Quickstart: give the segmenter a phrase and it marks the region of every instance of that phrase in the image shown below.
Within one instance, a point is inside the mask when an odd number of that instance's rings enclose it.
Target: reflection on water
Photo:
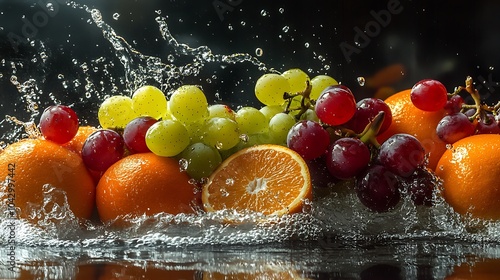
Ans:
[[[394,212],[382,214],[371,213],[364,208],[348,186],[337,185],[334,189],[316,188],[316,199],[305,213],[280,218],[222,212],[197,215],[162,215],[138,218],[128,230],[117,230],[92,220],[82,229],[64,211],[64,205],[53,210],[42,224],[35,226],[16,220],[1,218],[0,223],[0,278],[39,279],[373,279],[474,279],[498,274],[500,223],[486,223],[460,218],[436,195],[436,206],[432,208],[415,207],[410,201],[404,201]],[[235,0],[222,15],[218,9],[211,13],[214,18],[202,23],[203,27],[224,26],[230,42],[240,40],[241,45],[233,43],[227,48],[201,44],[201,39],[177,28],[200,28],[201,20],[191,23],[182,4],[171,0],[170,9],[159,10],[144,4],[140,23],[135,22],[131,13],[115,12],[107,13],[95,8],[96,1],[70,1],[67,6],[61,1],[0,2],[0,29],[1,33],[0,80],[3,84],[1,114],[12,116],[25,123],[37,120],[41,108],[54,103],[72,104],[78,112],[89,112],[83,119],[83,123],[96,125],[96,111],[101,100],[112,94],[129,94],[141,84],[155,84],[168,93],[184,82],[202,84],[213,100],[240,105],[254,102],[249,92],[257,77],[264,72],[295,67],[279,50],[281,46],[297,42],[302,48],[290,51],[301,59],[307,58],[315,62],[303,67],[313,74],[331,74],[348,84],[359,85],[358,96],[378,94],[382,97],[392,93],[416,75],[413,71],[416,65],[388,59],[386,67],[371,65],[346,74],[341,52],[335,49],[329,54],[323,51],[319,33],[309,36],[292,22],[278,28],[279,32],[271,37],[252,33],[251,29],[278,22],[285,16],[301,16],[298,12],[284,2],[272,8],[262,4],[255,7]],[[3,145],[25,137],[25,128],[12,118],[2,116],[0,132]],[[362,57],[385,42],[399,43],[381,32],[380,37],[374,38],[358,57]],[[259,23],[251,23],[250,18],[234,20],[246,15],[240,11],[255,12]],[[138,27],[147,22],[153,25],[154,32],[146,34]],[[14,14],[12,22],[20,22],[21,27],[5,20],[5,13]],[[372,18],[365,17],[348,28],[370,22]],[[86,36],[72,25],[92,31],[91,36]],[[311,17],[316,32],[321,24]],[[234,32],[254,35],[236,38]],[[57,37],[47,32],[52,28],[59,32]],[[365,15],[380,8],[369,6]],[[1,205],[1,213],[10,211],[6,205]],[[18,11],[29,6],[24,17]],[[273,46],[272,39],[278,39],[280,47]],[[128,28],[136,31],[129,36],[126,32]],[[412,13],[406,5],[402,13]],[[340,30],[329,31],[340,37]],[[465,74],[460,73],[457,80],[462,81]],[[492,82],[489,89],[494,91],[496,84]],[[493,76],[494,67],[487,72]],[[101,8],[110,11],[106,4]]]

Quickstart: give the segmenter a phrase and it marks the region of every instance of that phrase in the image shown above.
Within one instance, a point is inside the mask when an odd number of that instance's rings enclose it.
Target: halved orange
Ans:
[[[238,212],[257,212],[267,215],[281,215],[301,212],[305,201],[312,198],[312,188],[310,174],[306,163],[298,153],[284,146],[269,144],[263,144],[246,148],[235,153],[228,158],[213,172],[208,181],[203,187],[202,198],[203,206],[208,213],[220,210],[234,210]]]

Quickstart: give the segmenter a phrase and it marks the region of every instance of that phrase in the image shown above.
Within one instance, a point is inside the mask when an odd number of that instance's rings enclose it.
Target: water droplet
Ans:
[[[228,178],[227,180],[226,178],[226,182],[225,180],[226,185],[232,186],[234,183],[235,182],[234,179],[230,178]]]
[[[269,13],[265,10],[261,10],[260,14],[262,15],[260,16],[267,16],[268,14]]]
[[[307,48],[309,48],[310,44],[307,42],[303,45]]]
[[[61,80],[64,79],[65,76],[62,74],[58,74],[57,78]]]
[[[255,53],[258,57],[261,57],[263,54],[263,49],[260,48],[256,48]]]
[[[364,86],[366,81],[364,77],[357,77],[357,81],[360,86]]]
[[[234,29],[232,25],[228,25],[228,28],[229,30],[233,30]]]
[[[241,24],[243,26],[247,25],[246,24],[246,22],[245,21],[241,21],[240,25]]]
[[[289,30],[289,26],[285,26],[282,28],[283,32],[287,33]]]
[[[112,17],[113,17],[114,20],[118,20],[120,16],[120,14],[118,13],[114,13]]]
[[[490,70],[494,70],[494,66],[490,66],[489,69]]]
[[[46,4],[46,7],[49,11],[54,12],[54,7],[53,3],[50,2]]]
[[[279,13],[283,14],[285,10],[283,9],[285,8],[279,8],[278,12],[279,10]]]
[[[161,10],[155,10],[155,13],[159,15],[161,15]]]
[[[189,165],[189,161],[187,159],[183,158],[181,158],[180,160],[179,158],[179,163],[180,171],[182,172],[186,171]]]
[[[248,142],[249,140],[249,136],[246,134],[242,134],[238,137],[244,142]]]
[[[0,73],[0,78],[3,78],[3,73]]]
[[[222,143],[218,141],[215,146],[218,150],[221,150],[223,147],[224,146],[223,143]]]

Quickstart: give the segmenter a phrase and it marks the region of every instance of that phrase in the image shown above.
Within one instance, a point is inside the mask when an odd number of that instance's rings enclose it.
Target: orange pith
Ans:
[[[145,215],[149,216],[161,213],[177,214],[182,213],[194,213],[197,201],[196,186],[190,183],[190,178],[186,173],[181,171],[178,162],[172,158],[161,157],[151,153],[139,153],[125,157],[108,168],[99,182],[96,192],[96,202],[99,215],[103,222],[116,221],[116,225],[126,225],[126,218],[133,218]]]
[[[260,212],[266,215],[270,214],[279,215],[301,212],[304,199],[310,199],[312,190],[310,176],[306,163],[297,153],[285,147],[277,145],[259,145],[244,149],[234,154],[224,161],[210,177],[207,184],[203,186],[202,199],[205,210],[210,212],[220,210],[229,209],[239,211],[245,211]]]
[[[29,217],[28,209],[31,204],[37,207],[42,207],[44,202],[44,185],[50,185],[65,192],[69,207],[76,217],[82,219],[89,219],[93,213],[95,198],[95,185],[82,160],[76,153],[72,152],[53,142],[41,139],[25,139],[10,145],[0,154],[0,177],[3,182],[0,189],[3,193],[2,200],[8,198],[10,194],[15,195],[14,205],[20,209],[19,217],[36,222],[38,218]],[[63,197],[55,197],[53,203],[64,205]],[[12,178],[13,190],[9,192],[7,181],[8,177]],[[9,172],[9,166],[13,168]]]
[[[496,134],[480,134],[464,138],[454,143],[451,149],[446,151],[439,161],[435,172],[443,181],[443,190],[442,194],[444,198],[454,209],[457,212],[464,215],[468,213],[473,217],[477,218],[498,220],[500,217],[500,148],[500,135]]]
[[[398,133],[406,133],[415,136],[421,143],[429,157],[428,158],[429,163],[428,167],[435,170],[437,163],[439,159],[446,149],[446,143],[439,139],[436,133],[436,129],[438,122],[447,114],[444,109],[434,112],[428,112],[420,110],[413,105],[410,98],[411,89],[407,89],[399,92],[391,96],[385,100],[386,104],[390,107],[393,119],[389,128],[378,136],[377,140],[381,143],[386,140],[391,136]]]

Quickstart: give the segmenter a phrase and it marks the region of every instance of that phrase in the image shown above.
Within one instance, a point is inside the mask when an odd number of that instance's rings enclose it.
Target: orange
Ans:
[[[439,161],[435,172],[443,181],[443,189],[442,194],[444,199],[452,206],[455,211],[461,214],[471,213],[471,217],[496,220],[500,219],[500,150],[500,135],[496,134],[480,134],[464,138],[454,143],[451,149],[446,151]]]
[[[73,151],[81,155],[81,151],[84,143],[89,135],[98,130],[98,128],[91,126],[80,126],[77,133],[73,138],[73,139],[63,145],[65,147],[72,151]]]
[[[125,157],[114,164],[106,170],[97,186],[96,195],[97,210],[102,221],[106,223],[114,221],[116,225],[122,226],[127,224],[125,219],[139,217],[145,215],[150,216],[160,213],[178,214],[183,213],[195,213],[198,202],[196,198],[197,187],[192,184],[189,175],[181,170],[178,162],[172,158],[158,156],[152,153],[139,153]]]
[[[413,105],[410,98],[411,89],[407,89],[399,92],[385,99],[386,104],[390,107],[393,119],[389,128],[378,136],[377,139],[381,144],[391,136],[398,133],[406,133],[415,136],[421,143],[429,157],[428,158],[429,163],[428,167],[434,170],[439,159],[446,149],[446,143],[439,139],[436,133],[436,128],[438,123],[446,114],[445,109],[434,112],[428,112],[420,110]]]
[[[300,212],[305,199],[310,199],[312,195],[311,179],[307,165],[300,155],[288,148],[280,145],[265,144],[250,147],[239,151],[229,157],[213,172],[208,181],[203,187],[202,200],[205,210],[209,212],[226,209],[241,211],[259,212],[266,214],[283,215],[283,214]]]
[[[487,259],[480,261],[476,261],[472,263],[464,263],[460,265],[455,267],[452,274],[449,275],[444,279],[449,280],[464,280],[468,279],[473,280],[494,280],[499,279],[500,273],[500,260],[496,259]]]
[[[76,217],[82,219],[90,219],[94,207],[95,193],[95,185],[82,160],[76,153],[72,152],[53,142],[41,139],[26,139],[9,145],[0,155],[0,177],[4,181],[0,187],[2,201],[6,200],[9,205],[20,208],[19,217],[35,222],[39,219],[30,217],[29,205],[34,205],[35,209],[41,210],[44,203],[44,185],[49,184],[54,187],[65,192],[69,207]],[[56,196],[51,203],[64,205],[64,196]]]

